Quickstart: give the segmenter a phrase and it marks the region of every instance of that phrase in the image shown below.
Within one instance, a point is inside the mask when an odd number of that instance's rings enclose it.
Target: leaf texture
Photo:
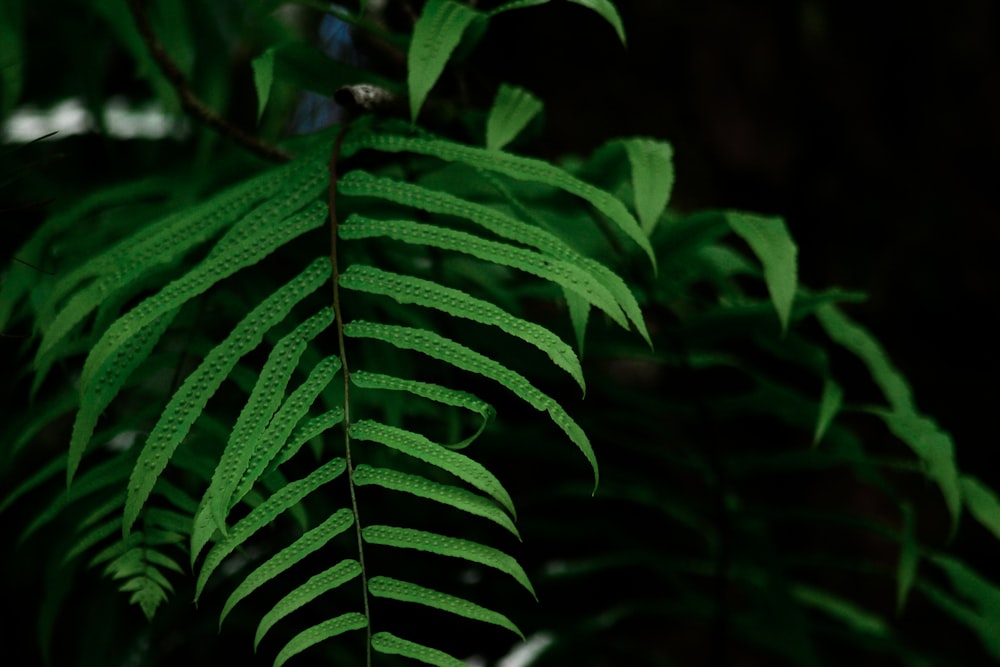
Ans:
[[[357,338],[372,338],[386,342],[402,349],[412,349],[467,371],[482,375],[502,385],[537,409],[548,413],[550,417],[580,450],[591,465],[594,474],[595,490],[599,479],[599,473],[596,458],[586,434],[556,401],[537,389],[522,375],[483,355],[433,332],[394,325],[385,325],[361,321],[353,321],[344,326],[345,335]]]
[[[225,520],[231,505],[230,501],[248,468],[256,446],[260,443],[265,430],[280,405],[288,383],[309,341],[327,328],[333,321],[333,308],[325,308],[301,324],[279,341],[272,350],[262,369],[249,398],[237,420],[228,443],[217,466],[207,494],[213,498],[210,508],[219,528],[225,533]]]
[[[371,640],[372,648],[383,654],[400,655],[438,667],[467,667],[466,663],[451,656],[441,651],[406,640],[387,632],[378,632],[373,635]]]
[[[512,500],[497,478],[479,463],[460,453],[448,449],[416,433],[370,420],[361,420],[350,427],[350,437],[359,440],[374,441],[440,468],[459,478],[492,497],[512,514],[516,516]]]
[[[428,94],[444,70],[446,64],[459,44],[466,29],[475,21],[484,17],[480,12],[452,0],[428,0],[414,26],[407,57],[407,78],[409,94],[411,122],[415,122]]]
[[[262,341],[265,331],[286,317],[294,305],[327,281],[330,275],[330,264],[326,258],[319,258],[310,264],[301,274],[266,298],[239,322],[226,339],[212,350],[195,371],[191,373],[170,400],[140,453],[128,485],[129,494],[125,509],[124,530],[128,532],[138,515],[157,479],[163,471],[176,448],[185,437],[210,398],[233,369],[240,358],[254,348]]]
[[[433,156],[446,161],[458,161],[480,169],[501,173],[518,180],[535,182],[555,187],[585,200],[610,219],[623,233],[644,250],[655,269],[656,265],[655,254],[649,241],[638,223],[621,201],[610,194],[577,178],[560,168],[540,160],[460,144],[440,139],[429,139],[368,132],[359,132],[351,135],[344,143],[343,154],[347,155],[360,149],[367,148],[388,152],[411,152]]]
[[[436,384],[403,379],[383,374],[356,370],[350,377],[352,384],[360,388],[378,389],[394,391],[403,391],[445,405],[462,408],[479,415],[482,420],[476,432],[458,443],[445,445],[450,449],[460,449],[474,441],[494,419],[495,411],[492,406],[469,393],[444,387]]]
[[[458,597],[430,589],[414,584],[383,576],[377,576],[369,580],[368,589],[373,596],[419,604],[471,619],[504,627],[524,639],[523,633],[505,616]]]
[[[462,292],[427,280],[384,271],[370,266],[353,265],[341,276],[340,283],[344,288],[388,296],[403,304],[411,303],[440,310],[454,316],[496,327],[531,344],[543,352],[558,366],[571,375],[581,388],[585,390],[583,375],[577,356],[559,337],[543,327],[512,315],[495,305]]]
[[[354,517],[352,510],[346,508],[337,511],[317,526],[307,532],[290,545],[279,551],[247,576],[228,598],[220,615],[220,626],[233,607],[244,598],[275,577],[284,572],[310,554],[321,548],[332,539],[353,525]]]
[[[224,559],[251,536],[301,500],[307,495],[344,472],[346,465],[344,459],[336,458],[327,462],[302,479],[287,485],[253,510],[230,529],[229,533],[210,550],[201,567],[196,585],[195,598],[199,597],[207,580]],[[192,548],[192,560],[198,553]]]
[[[353,214],[340,227],[339,234],[342,239],[351,240],[375,237],[386,237],[412,244],[429,246],[466,254],[494,263],[508,266],[555,283],[575,292],[602,310],[623,327],[627,327],[625,317],[610,293],[589,274],[575,265],[565,261],[549,258],[539,253],[484,239],[467,233],[406,220],[377,220]]]
[[[407,493],[441,503],[462,511],[488,519],[502,526],[520,539],[519,533],[508,515],[492,501],[462,488],[433,481],[420,476],[401,472],[387,468],[377,468],[362,463],[355,470],[353,480],[356,485],[361,486],[373,484],[388,489]]]
[[[320,642],[348,631],[364,629],[369,625],[365,616],[356,612],[350,612],[325,621],[309,628],[301,632],[291,639],[279,653],[274,661],[274,667],[282,667],[288,659],[308,648]]]
[[[669,143],[645,138],[633,138],[622,141],[631,166],[631,178],[636,209],[641,226],[647,235],[652,233],[669,200],[674,185],[673,151]]]
[[[524,587],[537,599],[535,592],[525,572],[514,558],[494,548],[464,539],[441,535],[420,530],[380,525],[373,525],[362,528],[362,534],[366,542],[370,544],[417,550],[474,562],[496,569],[509,575]]]
[[[344,560],[336,565],[312,577],[303,584],[289,592],[263,617],[259,624],[256,632],[254,645],[255,651],[260,642],[273,625],[291,613],[325,593],[361,575],[362,571],[359,561],[353,560]]]

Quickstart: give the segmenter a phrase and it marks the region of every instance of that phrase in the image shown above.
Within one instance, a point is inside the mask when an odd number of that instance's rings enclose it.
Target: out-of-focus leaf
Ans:
[[[502,84],[499,89],[487,119],[486,132],[486,148],[500,150],[519,135],[531,121],[543,108],[542,102],[528,91],[519,87]]]
[[[781,323],[782,331],[787,331],[793,303],[797,289],[797,247],[790,235],[784,221],[779,218],[771,218],[743,213],[729,213],[727,219],[731,229],[746,241],[763,265],[765,281],[773,303]]]
[[[274,77],[274,72],[275,52],[273,48],[269,48],[259,56],[253,59],[252,66],[254,77],[254,82],[257,96],[258,106],[257,116],[258,122],[262,116],[270,95]]]

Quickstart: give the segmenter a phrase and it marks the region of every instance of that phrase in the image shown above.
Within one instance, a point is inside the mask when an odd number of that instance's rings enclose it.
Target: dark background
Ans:
[[[1000,135],[1000,73],[997,38],[1000,6],[991,0],[915,3],[802,0],[793,2],[618,0],[628,35],[628,49],[621,48],[612,29],[591,11],[559,2],[495,18],[487,45],[522,44],[526,47],[491,55],[515,83],[528,87],[547,102],[546,138],[553,153],[585,150],[615,136],[646,135],[669,140],[674,145],[677,178],[672,205],[680,209],[737,208],[784,216],[800,246],[800,274],[805,284],[865,290],[871,299],[850,310],[877,335],[912,382],[919,406],[956,437],[960,466],[997,483],[994,419],[1000,366],[994,346],[998,273],[995,248],[1000,240],[996,169]]]

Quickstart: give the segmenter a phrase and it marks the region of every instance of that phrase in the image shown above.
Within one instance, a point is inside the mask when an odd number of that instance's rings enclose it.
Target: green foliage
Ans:
[[[20,547],[44,550],[36,580],[42,653],[50,656],[54,626],[85,621],[57,616],[95,568],[150,619],[145,643],[117,662],[156,665],[173,623],[222,630],[217,642],[251,642],[266,664],[282,665],[301,653],[328,664],[466,664],[455,656],[484,650],[464,639],[495,630],[547,632],[555,637],[536,664],[675,664],[686,659],[661,627],[716,628],[714,639],[765,659],[799,665],[839,664],[840,655],[884,654],[905,665],[945,664],[893,618],[918,603],[972,632],[996,661],[999,588],[918,527],[939,505],[909,490],[910,477],[937,484],[954,534],[964,511],[1000,539],[1000,503],[994,490],[957,467],[954,442],[914,402],[912,390],[877,341],[841,308],[862,296],[837,290],[813,291],[798,283],[797,247],[783,220],[742,212],[679,213],[667,208],[675,181],[670,144],[644,136],[612,141],[584,160],[556,164],[508,150],[541,115],[543,102],[523,89],[500,83],[489,113],[461,108],[457,126],[416,123],[448,67],[470,54],[494,15],[547,1],[513,0],[487,11],[453,0],[427,0],[410,33],[393,35],[360,12],[336,16],[406,50],[406,84],[409,121],[371,114],[281,145],[294,155],[287,165],[246,167],[225,185],[206,178],[182,204],[168,197],[178,176],[139,179],[88,193],[47,218],[16,256],[57,270],[28,279],[11,268],[0,287],[0,327],[30,330],[21,382],[34,403],[0,438],[1,512],[22,517]],[[252,66],[262,127],[283,108],[282,92],[329,65],[348,84],[355,70],[327,63],[277,29]],[[92,11],[105,19],[160,95],[172,94],[121,7],[98,2]],[[154,24],[192,70],[196,21],[183,7],[158,13]],[[791,490],[817,479],[883,504],[896,514],[871,516]],[[602,16],[626,42],[621,19],[609,0],[573,0]],[[843,370],[845,362],[867,368],[879,397],[874,403]],[[830,558],[813,541],[847,526],[855,531]],[[2,72],[3,110],[20,94],[22,69]],[[881,599],[843,584],[845,572],[890,592]],[[268,3],[250,3],[249,24],[273,27]],[[17,28],[21,3],[0,12],[0,36]],[[78,665],[100,663],[100,653],[81,650]],[[56,452],[39,444],[52,431],[63,444]],[[5,59],[25,45],[13,39],[0,50]],[[886,431],[869,445],[873,423]],[[128,642],[116,626],[110,644]]]

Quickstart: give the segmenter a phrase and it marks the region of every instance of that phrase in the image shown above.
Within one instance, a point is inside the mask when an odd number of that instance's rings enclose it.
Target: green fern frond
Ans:
[[[332,308],[326,308],[305,321],[284,337],[274,346],[262,368],[251,394],[239,416],[214,474],[208,493],[214,499],[209,507],[220,530],[225,533],[225,520],[231,506],[230,500],[251,464],[251,459],[260,444],[264,432],[282,401],[288,382],[309,342],[328,327],[333,321],[334,316]]]
[[[570,374],[580,387],[585,390],[583,375],[579,360],[573,350],[557,336],[543,327],[512,315],[495,305],[462,292],[424,279],[387,272],[370,266],[353,265],[340,277],[341,287],[391,297],[401,304],[413,304],[438,309],[451,315],[496,327],[531,344],[543,352],[558,366]]]
[[[325,545],[332,539],[353,525],[354,517],[352,510],[344,508],[334,513],[321,523],[301,536],[290,545],[281,550],[249,574],[229,596],[221,612],[219,622],[220,626],[234,606],[261,586]]]
[[[359,150],[368,148],[386,152],[409,152],[436,157],[446,161],[458,161],[480,169],[494,171],[518,180],[535,182],[557,188],[585,200],[606,216],[629,238],[645,252],[654,269],[657,265],[655,254],[649,240],[638,223],[622,202],[610,194],[575,177],[558,167],[543,161],[487,149],[469,146],[441,139],[430,139],[362,131],[354,131],[344,142],[343,155],[347,156]]]
[[[460,487],[439,483],[420,476],[401,472],[386,468],[376,468],[362,463],[354,470],[353,481],[358,487],[372,484],[388,489],[407,493],[438,502],[462,511],[488,519],[505,528],[520,540],[520,535],[510,517],[492,501]]]
[[[288,642],[277,655],[273,667],[282,667],[288,659],[308,648],[329,638],[351,631],[365,629],[368,625],[368,619],[363,615],[356,612],[350,612],[328,620],[311,627],[299,633]]]
[[[566,261],[547,257],[539,253],[510,245],[491,241],[463,232],[406,220],[377,220],[353,214],[340,226],[340,238],[347,240],[353,240],[376,237],[385,237],[411,244],[438,248],[470,255],[489,262],[511,267],[559,285],[580,295],[609,315],[614,321],[624,328],[628,326],[622,311],[606,287],[597,282],[591,274]]]
[[[342,474],[346,468],[345,459],[335,458],[325,463],[304,478],[291,483],[269,497],[266,501],[255,508],[245,517],[232,526],[228,534],[219,541],[208,553],[200,569],[195,591],[195,600],[199,597],[209,577],[227,556],[259,530],[321,486]],[[192,561],[198,553],[192,548]]]
[[[345,335],[357,338],[370,338],[383,341],[402,349],[412,349],[467,371],[479,374],[505,387],[538,410],[547,412],[555,424],[560,427],[583,454],[592,467],[596,489],[599,478],[599,473],[596,458],[586,434],[556,401],[533,386],[526,378],[496,361],[433,332],[394,325],[385,325],[360,321],[353,321],[344,326]]]
[[[398,637],[388,632],[378,632],[373,635],[371,639],[372,648],[381,653],[392,655],[400,655],[438,667],[466,667],[466,663],[451,656],[437,649],[421,645]]]
[[[286,616],[325,593],[361,575],[362,571],[360,563],[355,560],[344,560],[336,565],[312,577],[303,584],[289,592],[261,619],[256,632],[254,644],[255,651],[265,635],[271,627]]]
[[[487,609],[464,599],[420,586],[388,577],[376,576],[368,580],[368,589],[373,596],[419,604],[471,619],[504,627],[519,636],[523,642],[524,638],[523,634],[510,620],[500,613]]]
[[[329,429],[343,421],[344,415],[343,409],[338,407],[311,418],[299,424],[288,438],[282,448],[272,460],[265,471],[265,475],[272,471],[295,455],[304,444],[317,437]]]
[[[207,402],[232,370],[240,358],[262,342],[265,331],[285,318],[293,306],[326,282],[331,274],[329,260],[322,258],[314,261],[297,277],[268,296],[240,321],[226,339],[212,350],[196,370],[191,373],[173,396],[143,447],[129,483],[129,495],[125,508],[124,531],[130,530],[157,479],[165,468],[174,451],[203,410]]]
[[[373,441],[440,468],[477,488],[493,498],[510,512],[511,516],[516,516],[512,500],[497,478],[483,466],[469,457],[451,450],[431,441],[422,435],[369,420],[361,420],[350,426],[350,436],[357,440]]]
[[[504,572],[513,578],[532,594],[537,599],[533,586],[522,568],[514,558],[496,549],[472,541],[414,529],[380,525],[363,527],[362,532],[365,541],[370,544],[417,550],[474,562]]]
[[[373,372],[358,371],[351,374],[350,380],[354,386],[361,388],[401,391],[445,405],[462,408],[479,415],[482,420],[476,432],[457,443],[444,444],[450,449],[461,449],[475,441],[492,422],[496,413],[492,406],[469,393],[444,387],[436,384],[404,379]]]

